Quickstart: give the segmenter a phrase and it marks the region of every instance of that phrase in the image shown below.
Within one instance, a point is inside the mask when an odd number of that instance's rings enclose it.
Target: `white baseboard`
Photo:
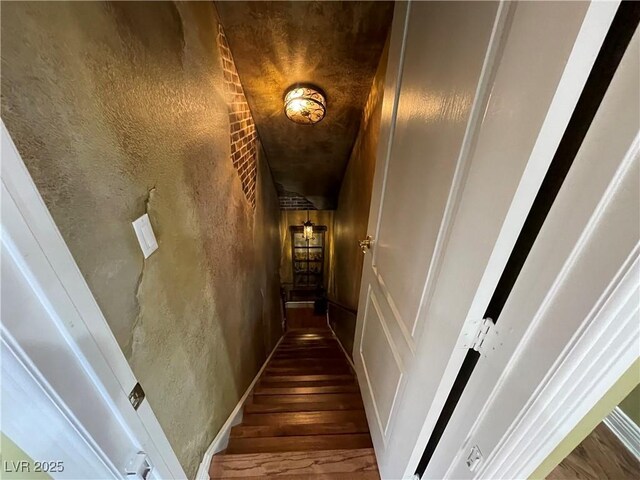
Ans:
[[[605,424],[637,459],[640,460],[640,427],[632,420],[618,407],[617,407],[603,420]]]
[[[195,480],[210,480],[209,474],[209,470],[212,459],[215,454],[225,449],[228,445],[231,428],[242,422],[243,409],[245,402],[252,391],[254,387],[283,338],[281,337],[269,355],[249,386],[246,390],[210,445],[205,452],[203,458],[196,474]]]

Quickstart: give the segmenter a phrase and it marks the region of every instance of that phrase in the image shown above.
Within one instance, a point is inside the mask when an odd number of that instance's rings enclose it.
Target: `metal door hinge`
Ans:
[[[498,334],[494,321],[490,318],[482,318],[482,319],[472,321],[463,333],[463,347],[474,350],[485,356],[490,349],[495,349],[493,340]]]
[[[477,471],[479,467],[483,460],[483,456],[478,446],[479,445],[474,445],[471,450],[466,460],[467,467],[473,472]]]
[[[150,475],[153,469],[146,453],[142,451],[138,451],[131,459],[125,468],[126,478],[128,480],[147,480],[151,478]]]

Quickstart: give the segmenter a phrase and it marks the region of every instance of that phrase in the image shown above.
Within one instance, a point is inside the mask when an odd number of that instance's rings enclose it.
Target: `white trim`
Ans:
[[[469,324],[482,317],[511,253],[559,143],[577,103],[618,6],[619,1],[593,2],[588,9],[546,115],[495,243],[461,329],[461,333],[445,369],[404,474],[404,478],[409,478],[416,468],[467,353],[464,334]],[[510,33],[512,9],[518,7],[517,3],[501,2],[503,19],[496,19],[495,32],[491,40],[497,42],[491,47],[497,49],[492,55],[499,55]],[[488,68],[498,59],[487,57],[486,81],[490,81],[495,72]],[[432,301],[427,293],[425,301]],[[454,195],[451,200],[457,200]]]
[[[279,340],[246,390],[210,445],[205,452],[202,460],[196,475],[195,480],[210,480],[209,473],[210,465],[214,455],[219,452],[225,449],[228,445],[231,428],[242,421],[243,409],[245,403],[265,369],[284,337],[283,335]]]
[[[527,478],[566,436],[638,357],[635,347],[640,339],[637,296],[640,292],[640,262],[639,258],[640,246],[636,246],[603,297],[571,343],[566,348],[565,353],[554,366],[540,386],[539,390],[523,409],[478,474],[476,478]],[[614,322],[617,328],[610,328]]]
[[[50,444],[56,443],[56,461],[62,462],[66,471],[89,478],[103,477],[116,479],[121,478],[122,474],[104,451],[42,375],[37,368],[6,329],[0,325],[2,331],[0,351],[2,355],[2,399],[3,409],[7,412],[18,412],[18,415],[5,415],[2,424],[3,433],[19,446],[32,458],[48,458],[51,454]],[[58,478],[57,473],[51,473],[53,478]]]
[[[603,421],[604,423],[611,431],[636,458],[640,461],[640,427],[632,420],[617,406]]]
[[[635,299],[640,290],[640,242],[631,252],[626,261],[563,352],[492,453],[478,476],[487,478],[502,478],[528,476],[591,408],[638,357],[637,344],[640,339],[639,307]],[[531,336],[548,305],[562,286],[564,279],[583,251],[598,224],[609,208],[619,189],[622,181],[636,162],[640,151],[640,133],[635,138],[557,278],[547,294],[543,303],[522,339],[522,345]],[[511,371],[518,358],[514,356],[504,372]],[[586,395],[576,395],[576,392],[590,392]],[[494,394],[485,404],[490,406]],[[497,392],[501,379],[493,393]],[[616,328],[611,327],[617,321]],[[535,441],[536,436],[542,437]]]
[[[143,402],[136,413],[126,397],[137,381],[109,326],[36,187],[4,124],[0,120],[2,161],[0,175],[7,197],[3,199],[3,210],[8,217],[3,217],[3,228],[14,240],[19,254],[42,287],[42,293],[52,304],[52,308],[64,314],[59,315],[63,321],[60,325],[74,350],[74,355],[89,366],[102,390],[103,396],[108,403],[113,403],[132,432],[139,438],[148,438],[145,447],[161,476],[168,478],[187,478],[170,444],[148,402]],[[12,226],[6,225],[11,220]],[[49,281],[42,282],[43,277]]]

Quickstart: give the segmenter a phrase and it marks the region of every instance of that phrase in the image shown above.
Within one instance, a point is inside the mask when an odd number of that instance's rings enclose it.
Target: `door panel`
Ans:
[[[392,139],[388,166],[375,236],[377,244],[374,254],[373,266],[379,285],[408,344],[412,349],[420,304],[457,162],[495,13],[495,4],[471,4],[459,1],[439,5],[432,2],[411,3],[409,20],[407,24],[401,87],[395,120],[395,133]]]
[[[531,472],[504,471],[495,454],[512,462],[518,455],[510,452],[517,439],[510,429],[521,424],[525,410],[531,411],[536,396],[557,374],[558,366],[565,362],[568,348],[591,325],[610,302],[628,264],[637,263],[640,233],[639,172],[640,114],[636,106],[640,104],[640,30],[631,42],[602,102],[501,313],[497,325],[501,347],[480,359],[425,473],[427,478],[470,478],[474,476],[464,463],[470,445],[478,445],[485,458],[476,474],[483,478],[527,478]],[[609,314],[608,332],[623,331],[636,341],[631,360],[638,356],[638,277],[636,272],[630,312],[625,312],[626,302],[620,302],[620,316]],[[527,439],[531,444],[530,455],[539,450],[552,451],[553,444]],[[571,424],[558,424],[558,439],[571,430]],[[577,384],[587,367],[581,366],[573,379]],[[637,328],[623,330],[630,315]],[[574,395],[582,401],[592,393],[583,391]],[[612,370],[610,377],[599,381],[613,381],[618,378]]]
[[[368,232],[374,239],[371,254],[365,255],[354,350],[354,358],[382,478],[407,478],[413,473],[467,351],[461,347],[462,327],[484,311],[578,98],[606,30],[583,34],[581,48],[575,48],[589,4],[585,2],[408,2],[398,2],[394,14]],[[609,19],[602,17],[593,23],[605,25]]]
[[[393,405],[402,381],[403,373],[399,352],[385,324],[377,301],[374,294],[370,292],[364,318],[362,333],[360,357],[371,397],[380,436],[386,441]]]
[[[416,339],[422,328],[422,299],[428,283],[434,279],[433,264],[454,175],[462,158],[463,144],[497,10],[497,2],[403,2],[397,4],[393,22],[388,71],[385,87],[381,138],[369,227],[375,239],[372,255],[365,258],[354,357],[361,383],[377,456],[384,478],[400,478],[402,474],[399,464],[391,466],[387,454],[388,447],[402,433],[395,430],[395,421],[405,403],[404,394],[416,353]]]

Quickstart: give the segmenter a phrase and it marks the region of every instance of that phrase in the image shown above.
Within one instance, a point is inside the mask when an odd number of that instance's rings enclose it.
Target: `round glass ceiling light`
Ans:
[[[323,119],[326,113],[326,100],[324,94],[319,88],[312,86],[294,85],[288,89],[284,99],[284,108],[286,116],[295,123],[310,125],[317,123]]]

